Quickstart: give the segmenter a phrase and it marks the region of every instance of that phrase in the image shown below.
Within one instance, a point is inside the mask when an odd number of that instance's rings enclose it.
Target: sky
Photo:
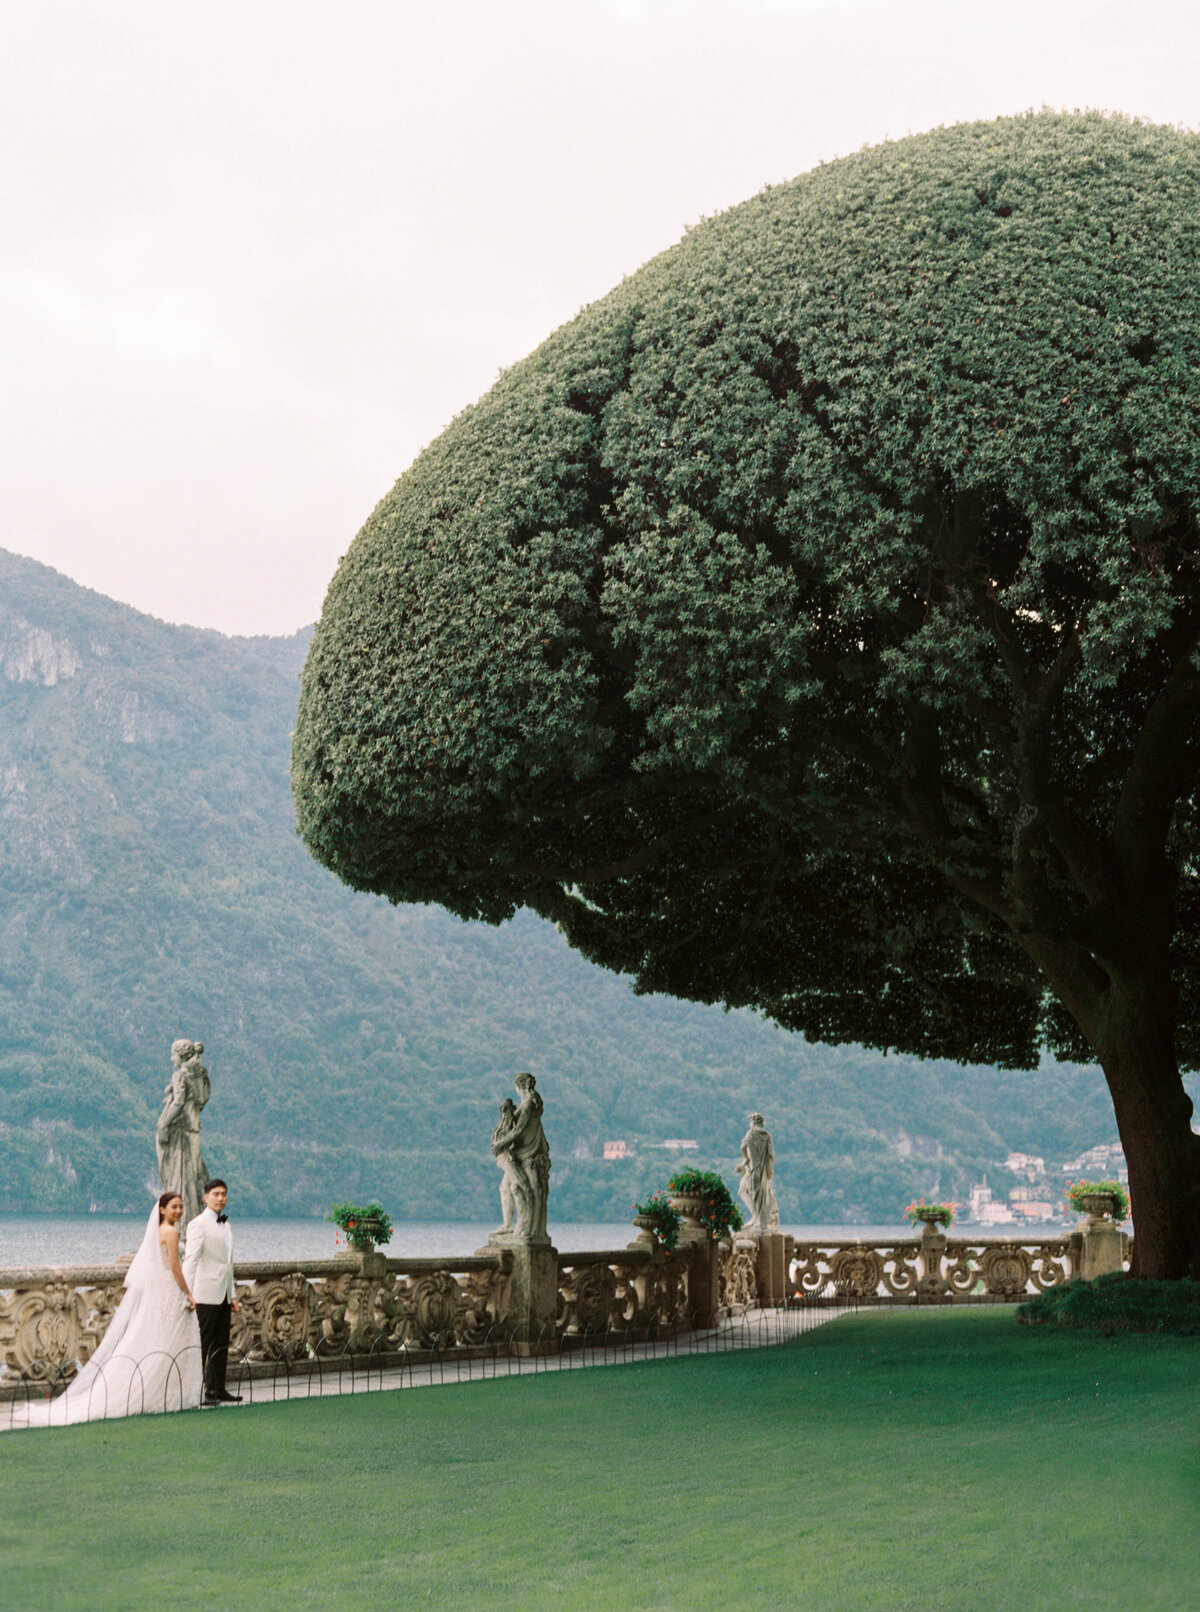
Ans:
[[[3,490],[0,544],[154,616],[233,634],[287,634],[316,619],[336,564],[371,510],[427,442],[547,335],[701,220],[822,161],[933,126],[1043,107],[1095,107],[1200,128],[1200,21],[1193,0],[1006,0],[341,0],[210,0],[202,7],[171,0],[0,0],[0,474]]]

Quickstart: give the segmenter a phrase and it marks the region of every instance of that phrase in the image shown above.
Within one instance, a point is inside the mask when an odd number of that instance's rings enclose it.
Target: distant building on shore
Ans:
[[[995,1200],[992,1189],[987,1185],[986,1176],[982,1183],[972,1186],[970,1193],[970,1200],[967,1222],[982,1225],[1013,1224],[1017,1217],[1005,1203]]]
[[[603,1158],[608,1161],[625,1159],[635,1156],[635,1146],[626,1139],[612,1139],[603,1142]],[[694,1139],[669,1138],[658,1142],[640,1143],[644,1149],[658,1149],[676,1152],[699,1151],[699,1142]]]
[[[1118,1143],[1097,1145],[1082,1153],[1075,1159],[1064,1161],[1061,1169],[1067,1176],[1100,1177],[1114,1178],[1123,1185],[1128,1185],[1128,1171],[1122,1146]]]
[[[1012,1189],[1009,1195],[1009,1203],[1014,1215],[1018,1219],[1037,1221],[1049,1220],[1055,1217],[1055,1206],[1044,1185],[1040,1186],[1026,1185]]]
[[[1011,1152],[1004,1161],[1005,1168],[1029,1182],[1033,1182],[1046,1174],[1044,1157],[1018,1152]]]

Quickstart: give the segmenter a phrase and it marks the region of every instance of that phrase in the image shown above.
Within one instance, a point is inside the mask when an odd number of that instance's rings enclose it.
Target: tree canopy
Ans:
[[[1200,616],[1200,137],[1115,117],[1034,114],[931,132],[832,162],[703,223],[520,362],[424,452],[377,508],[336,572],[306,666],[292,764],[300,830],[313,853],[352,885],[498,922],[524,904],[555,920],[581,951],[652,990],[757,1008],[811,1037],[1028,1068],[1042,1046],[1103,1063],[1130,1163],[1140,1247],[1163,1275],[1200,1241],[1200,1155],[1177,1065],[1199,1063],[1196,775]]]

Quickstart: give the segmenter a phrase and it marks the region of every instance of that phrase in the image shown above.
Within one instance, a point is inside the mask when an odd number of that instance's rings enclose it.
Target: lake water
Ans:
[[[104,1214],[76,1215],[56,1214],[34,1215],[0,1213],[0,1269],[29,1266],[106,1264],[137,1248],[145,1228],[145,1217]],[[232,1216],[238,1261],[323,1259],[336,1255],[335,1227],[319,1219],[254,1218]],[[386,1251],[392,1257],[421,1257],[471,1254],[485,1243],[494,1223],[397,1223]],[[623,1248],[636,1237],[636,1229],[628,1223],[550,1223],[550,1237],[561,1253]],[[903,1224],[890,1226],[847,1226],[783,1227],[784,1231],[806,1240],[872,1239],[895,1240],[914,1237],[911,1230]]]

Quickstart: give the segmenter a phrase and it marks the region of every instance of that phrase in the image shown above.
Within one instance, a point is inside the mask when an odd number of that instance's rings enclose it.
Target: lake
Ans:
[[[145,1216],[102,1214],[0,1214],[0,1269],[28,1266],[107,1264],[138,1247],[145,1228]],[[235,1232],[237,1261],[323,1259],[336,1255],[335,1227],[319,1219],[234,1217],[230,1220]],[[470,1254],[484,1244],[495,1223],[397,1223],[386,1251],[392,1257],[429,1257]],[[628,1223],[550,1223],[550,1238],[562,1253],[623,1248],[636,1237],[636,1229]],[[784,1231],[806,1240],[874,1239],[898,1240],[915,1236],[906,1225],[848,1226],[782,1227]]]

